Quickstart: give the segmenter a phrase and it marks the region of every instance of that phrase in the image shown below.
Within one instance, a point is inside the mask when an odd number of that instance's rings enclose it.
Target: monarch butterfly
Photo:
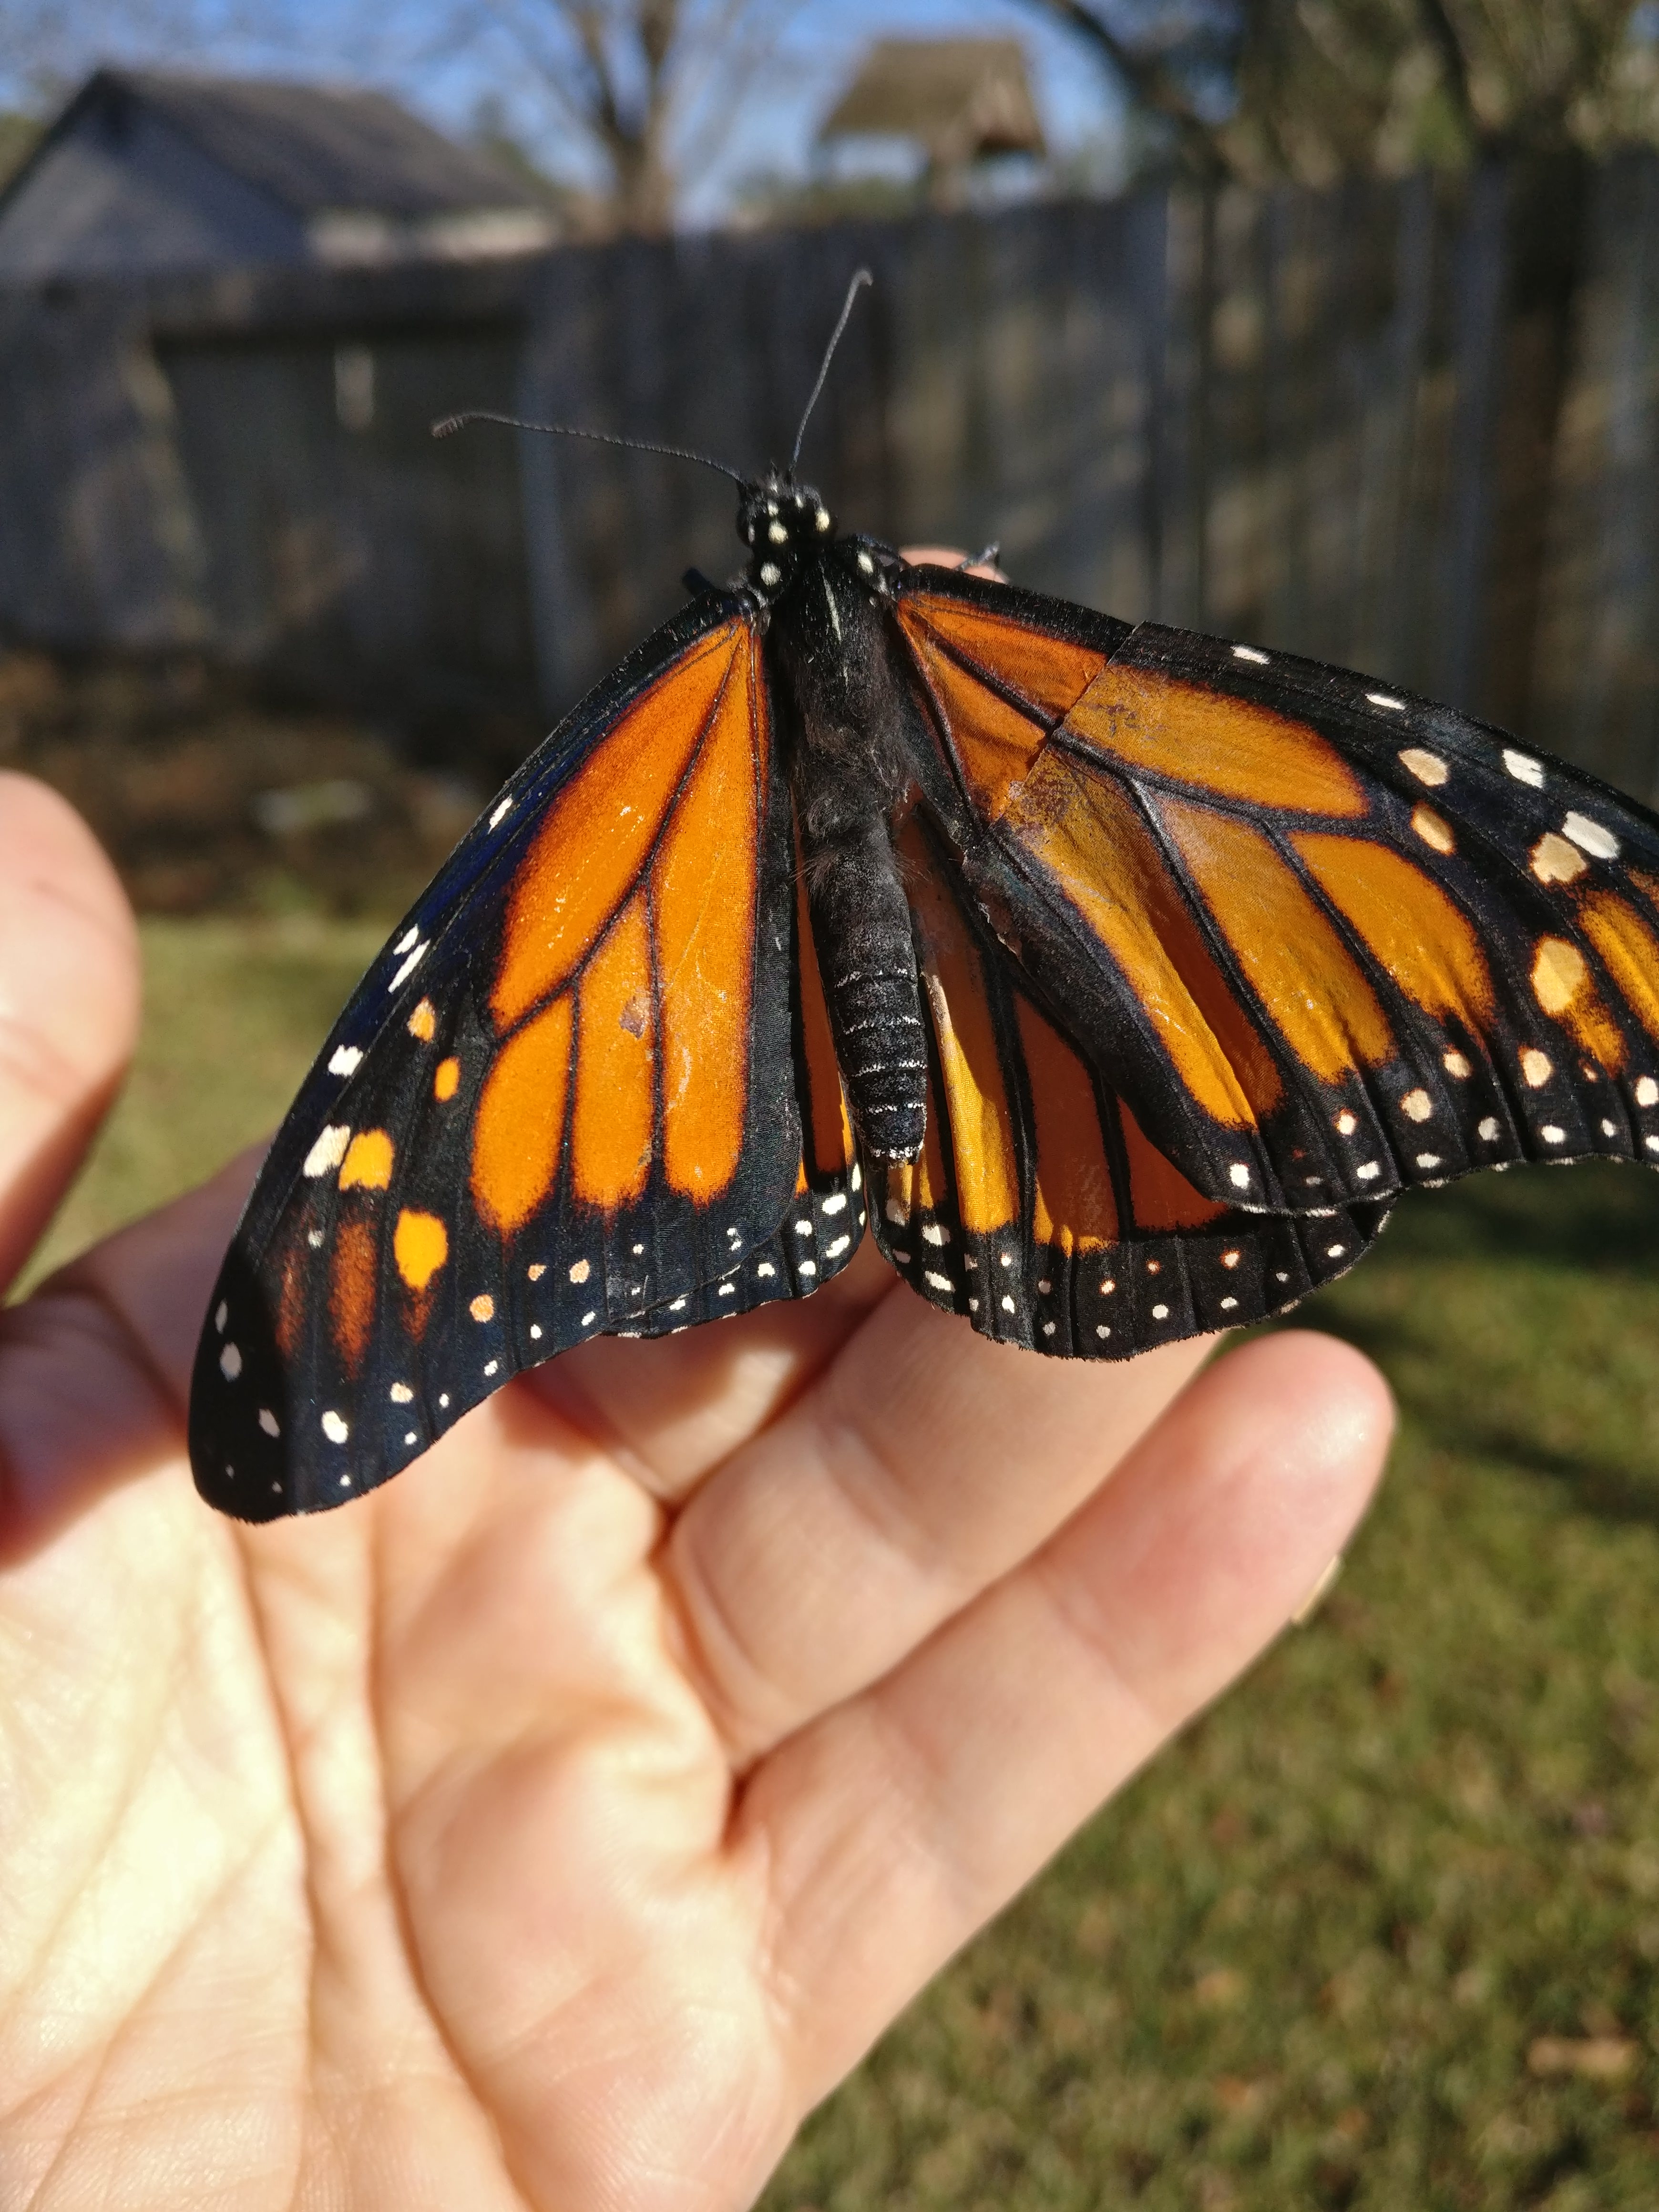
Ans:
[[[743,576],[696,595],[577,707],[512,778],[376,959],[324,1045],[260,1174],[214,1290],[193,1375],[189,1442],[198,1488],[215,1506],[252,1521],[334,1505],[386,1480],[512,1375],[596,1334],[653,1336],[816,1290],[848,1264],[866,1228],[910,1288],[992,1338],[1038,1352],[1103,1359],[1283,1311],[1364,1252],[1399,1192],[1495,1164],[1600,1156],[1659,1162],[1659,817],[1474,720],[1334,667],[1145,622],[1134,625],[842,532],[791,467],[738,485]]]

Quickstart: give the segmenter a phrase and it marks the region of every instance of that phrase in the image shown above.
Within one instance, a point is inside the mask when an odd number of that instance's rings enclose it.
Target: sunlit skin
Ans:
[[[1382,1464],[1391,1416],[1381,1379],[1354,1351],[1313,1334],[1282,1334],[1224,1354],[1183,1343],[1118,1367],[1054,1363],[989,1343],[896,1285],[872,1249],[818,1297],[655,1343],[593,1341],[497,1394],[385,1489],[325,1517],[249,1528],[217,1517],[194,1494],[183,1449],[183,1395],[204,1298],[252,1169],[243,1160],[200,1191],[98,1247],[0,1320],[0,2200],[33,2208],[340,2207],[356,2212],[712,2212],[750,2203],[798,2126],[927,1979],[1113,1791],[1277,1634],[1349,1537]],[[15,1276],[106,1107],[135,1036],[138,986],[133,925],[107,862],[63,802],[20,777],[0,777],[0,1263]]]

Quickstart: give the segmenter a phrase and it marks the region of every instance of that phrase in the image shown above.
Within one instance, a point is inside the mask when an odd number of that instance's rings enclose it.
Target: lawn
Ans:
[[[1374,1353],[1400,1395],[1403,1425],[1386,1492],[1324,1607],[1103,1815],[916,2006],[808,2128],[766,2200],[767,2212],[1065,2212],[1129,2205],[1170,2212],[1280,2212],[1305,2205],[1378,2212],[1652,2211],[1659,2181],[1659,1179],[1611,1169],[1515,1173],[1405,1204],[1373,1259],[1304,1312]],[[272,1121],[380,933],[370,926],[298,919],[147,922],[149,1024],[138,1068],[89,1172],[53,1232],[55,1254],[191,1182]]]

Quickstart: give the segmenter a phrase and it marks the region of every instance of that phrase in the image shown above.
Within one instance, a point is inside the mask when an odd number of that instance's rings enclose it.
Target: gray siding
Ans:
[[[109,131],[106,112],[94,109],[47,147],[0,212],[0,284],[180,272],[208,268],[299,261],[307,253],[304,222],[273,199],[223,168],[153,113],[133,105],[118,135]]]

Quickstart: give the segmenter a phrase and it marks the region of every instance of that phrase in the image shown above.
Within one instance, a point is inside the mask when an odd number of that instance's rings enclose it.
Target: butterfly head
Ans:
[[[833,521],[829,510],[815,489],[773,475],[761,482],[744,486],[738,516],[738,533],[750,550],[748,580],[769,599],[787,586],[804,554],[832,540]]]

